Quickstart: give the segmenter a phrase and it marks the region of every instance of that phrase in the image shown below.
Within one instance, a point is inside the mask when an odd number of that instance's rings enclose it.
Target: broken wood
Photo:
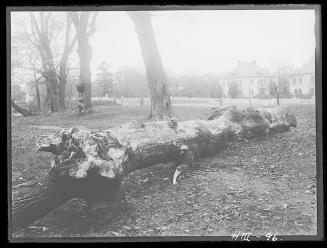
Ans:
[[[209,121],[201,120],[192,120],[178,123],[173,129],[168,121],[147,122],[143,126],[135,125],[123,125],[119,127],[106,130],[92,130],[81,127],[75,127],[68,129],[60,129],[53,134],[40,140],[37,151],[49,152],[53,154],[53,159],[48,177],[39,189],[29,188],[27,193],[19,193],[13,197],[12,222],[14,227],[24,227],[43,216],[69,199],[79,197],[84,198],[89,204],[92,209],[105,208],[116,202],[119,198],[119,189],[122,178],[133,171],[161,163],[179,161],[181,155],[180,151],[185,146],[199,157],[207,157],[219,153],[232,141],[245,136],[253,136],[264,135],[270,132],[278,132],[287,131],[292,127],[296,127],[296,118],[285,109],[280,107],[263,109],[230,107],[219,116]]]

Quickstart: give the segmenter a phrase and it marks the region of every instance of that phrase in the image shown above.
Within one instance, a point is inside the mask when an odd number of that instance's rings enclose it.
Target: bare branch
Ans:
[[[73,48],[76,42],[77,38],[77,36],[75,35],[69,47],[68,51],[70,52]]]
[[[45,73],[43,71],[35,68],[31,68],[23,66],[17,66],[17,68],[28,70],[33,71],[35,71],[43,75]]]
[[[86,33],[88,24],[88,21],[90,16],[90,12],[82,12],[80,16],[80,30],[82,33]]]
[[[48,29],[48,38],[50,42],[53,40],[55,33],[53,28],[49,28],[51,29]]]
[[[40,38],[40,30],[38,26],[37,22],[34,15],[32,14],[34,13],[29,12],[31,19],[32,28],[34,28],[37,32],[37,33]]]
[[[36,34],[35,27],[35,25],[32,18],[31,19],[31,25],[32,37],[34,38],[35,42],[39,43],[39,39]],[[36,43],[34,43],[35,45],[36,47]]]
[[[70,12],[68,13],[69,17],[73,23],[75,27],[76,31],[77,33],[79,29],[79,22],[80,24],[79,16],[77,12]]]
[[[36,37],[32,34],[30,35],[31,34],[27,34],[26,30],[25,32],[26,36],[25,37],[29,43],[30,42],[36,49],[37,47],[37,43],[36,42],[38,42]],[[31,38],[31,35],[36,41],[35,43]]]
[[[45,32],[46,36],[48,36],[49,26],[49,21],[51,16],[51,12],[50,11],[46,17],[45,22]]]
[[[90,36],[95,32],[96,28],[95,29],[95,24],[98,14],[98,12],[93,12],[93,13],[90,25],[89,24],[89,29],[87,33],[88,36]]]
[[[69,43],[71,30],[71,20],[69,14],[67,14],[66,23],[65,41],[64,49],[60,64],[63,64],[62,65],[67,63],[67,60],[70,52],[75,44],[77,38],[75,34],[75,36],[72,41],[73,42]]]
[[[44,13],[42,11],[38,14],[40,15],[40,19],[41,33],[44,33],[45,31],[44,15]]]

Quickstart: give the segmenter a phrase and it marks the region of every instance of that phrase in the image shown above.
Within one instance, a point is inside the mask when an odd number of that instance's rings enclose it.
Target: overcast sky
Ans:
[[[171,75],[196,75],[210,73],[220,74],[230,71],[237,65],[238,61],[245,62],[256,60],[258,64],[271,71],[275,70],[280,66],[288,66],[299,67],[309,59],[314,54],[315,44],[315,35],[314,31],[315,19],[314,10],[222,10],[190,11],[181,10],[177,11],[154,11],[152,19],[153,27],[160,52],[166,72]],[[91,44],[93,48],[92,67],[92,77],[96,77],[96,69],[102,61],[106,61],[114,72],[125,66],[136,67],[143,71],[144,67],[141,53],[133,23],[125,11],[104,11],[99,13],[97,21],[97,30],[91,40]],[[23,12],[13,12],[12,17],[26,15],[23,19],[29,28],[29,16]],[[71,57],[77,59],[77,55]]]
[[[239,60],[243,62],[256,60],[258,64],[272,70],[285,65],[297,67],[302,65],[314,54],[315,44],[315,36],[314,32],[315,18],[314,10],[208,10],[206,11],[161,11],[155,12],[152,18],[153,25],[160,52],[166,71],[173,75],[188,74],[216,73],[218,74],[226,72],[236,66]],[[92,39],[93,49],[93,65],[94,69],[102,61],[107,61],[115,71],[121,66],[136,66],[142,69],[143,63],[138,42],[132,21],[124,11],[112,11],[108,12],[101,12],[98,17],[98,30]]]

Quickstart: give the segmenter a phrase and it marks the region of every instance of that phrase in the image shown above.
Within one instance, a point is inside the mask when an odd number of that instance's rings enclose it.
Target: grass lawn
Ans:
[[[45,230],[38,229],[24,230],[14,233],[13,237],[65,237],[154,236],[207,235],[211,236],[222,235],[230,236],[237,231],[249,232],[255,235],[263,235],[267,233],[287,235],[315,235],[317,231],[316,176],[316,144],[315,105],[291,105],[290,110],[297,117],[298,127],[288,132],[231,144],[228,148],[216,156],[198,161],[198,169],[190,171],[178,180],[178,184],[172,185],[172,178],[175,168],[171,165],[155,165],[149,168],[134,172],[124,179],[121,191],[124,196],[120,207],[115,210],[115,217],[106,222],[91,222],[87,216],[84,202],[79,199],[73,199],[32,225],[46,227]],[[22,117],[12,116],[12,184],[16,185],[27,181],[36,180],[47,175],[50,165],[49,155],[36,153],[35,144],[41,135],[52,133],[54,127],[84,126],[95,129],[104,129],[119,125],[127,121],[139,120],[147,116],[150,106],[97,106],[94,113],[83,117],[76,117],[72,111],[39,117]],[[210,112],[210,108],[200,107],[180,107],[174,106],[174,110],[179,120],[206,119]]]

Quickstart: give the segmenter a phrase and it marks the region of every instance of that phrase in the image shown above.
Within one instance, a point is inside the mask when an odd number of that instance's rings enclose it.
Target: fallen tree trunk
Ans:
[[[31,112],[30,111],[23,108],[19,106],[12,100],[11,101],[11,105],[14,110],[21,114],[25,117],[30,116],[34,116],[35,114]]]
[[[69,199],[76,197],[84,198],[90,205],[91,209],[104,208],[116,202],[119,194],[120,183],[123,177],[133,171],[156,164],[179,161],[181,147],[187,147],[197,157],[205,157],[216,154],[226,147],[230,141],[247,136],[257,136],[272,132],[288,131],[290,127],[296,127],[296,118],[285,109],[281,108],[258,109],[252,108],[245,109],[232,107],[223,112],[210,117],[210,121],[200,120],[195,120],[180,122],[174,125],[166,121],[154,122],[148,122],[141,126],[132,124],[127,124],[120,127],[102,131],[96,130],[91,130],[81,127],[75,127],[68,129],[62,129],[40,141],[38,151],[51,152],[54,156],[48,178],[40,189],[30,189],[28,194],[19,193],[13,200],[12,219],[14,228],[23,227],[40,218]]]

